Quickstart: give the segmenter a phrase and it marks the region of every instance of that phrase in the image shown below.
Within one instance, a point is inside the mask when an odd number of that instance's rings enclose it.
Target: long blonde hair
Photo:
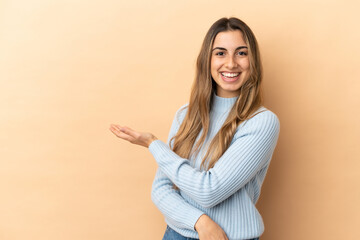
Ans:
[[[239,97],[231,109],[227,118],[221,128],[212,140],[205,155],[202,160],[201,167],[208,170],[213,167],[229,146],[237,128],[240,123],[252,117],[252,115],[262,104],[261,88],[262,74],[262,67],[258,45],[255,37],[252,31],[243,21],[233,18],[221,18],[212,25],[205,36],[200,52],[197,59],[195,79],[192,86],[190,98],[186,115],[175,136],[172,137],[169,142],[173,142],[171,149],[181,157],[188,159],[193,154],[198,154],[200,148],[204,142],[209,130],[209,116],[211,108],[212,97],[216,90],[216,84],[212,78],[210,71],[211,51],[215,37],[220,32],[239,30],[242,32],[244,40],[248,48],[248,54],[250,66],[250,73],[247,79],[241,87]],[[196,140],[201,131],[203,129],[202,134],[194,147]]]

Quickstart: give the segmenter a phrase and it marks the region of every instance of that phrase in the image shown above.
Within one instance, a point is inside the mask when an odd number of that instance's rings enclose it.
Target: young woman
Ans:
[[[128,127],[112,124],[110,129],[117,137],[148,148],[158,164],[158,169],[152,186],[152,200],[163,214],[168,225],[163,239],[258,239],[264,230],[263,220],[255,206],[278,139],[280,124],[276,115],[262,105],[261,89],[262,71],[258,44],[252,31],[245,23],[236,18],[221,18],[212,25],[205,37],[197,62],[196,76],[192,88],[189,103],[181,107],[175,115],[166,144],[150,133],[138,132]]]

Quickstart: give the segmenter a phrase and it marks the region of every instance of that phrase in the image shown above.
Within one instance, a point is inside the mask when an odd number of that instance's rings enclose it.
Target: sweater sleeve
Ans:
[[[153,202],[166,218],[172,224],[180,228],[184,228],[192,230],[196,230],[194,228],[195,224],[199,218],[204,213],[187,202],[185,200],[180,194],[178,190],[173,189],[173,184],[169,178],[164,174],[160,168],[158,168],[152,185],[151,197]],[[168,138],[168,145],[172,136],[177,132],[179,125],[177,118],[179,110],[175,116],[174,120],[172,124]]]
[[[241,124],[238,128],[232,143],[212,168],[206,171],[197,170],[190,165],[188,160],[180,157],[165,144],[160,140],[155,140],[150,144],[149,149],[157,162],[159,167],[167,177],[191,198],[200,205],[206,208],[211,208],[228,198],[241,188],[253,178],[255,174],[269,163],[276,145],[280,129],[280,124],[276,115],[270,111],[263,111],[247,121],[245,125]]]

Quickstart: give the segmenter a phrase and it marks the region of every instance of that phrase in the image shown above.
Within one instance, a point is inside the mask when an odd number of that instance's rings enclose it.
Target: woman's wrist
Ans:
[[[156,138],[158,137],[156,137],[153,135],[149,138],[148,145],[147,147],[149,147],[152,142],[158,139]]]
[[[200,230],[205,223],[206,225],[206,221],[207,221],[209,217],[205,214],[204,214],[202,215],[201,215],[195,224],[195,226],[194,227],[197,232],[199,232],[199,228]]]

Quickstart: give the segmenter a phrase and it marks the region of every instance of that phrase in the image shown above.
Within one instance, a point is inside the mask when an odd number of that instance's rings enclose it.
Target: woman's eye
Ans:
[[[246,56],[247,54],[247,52],[245,52],[241,51],[243,52],[238,52],[239,55]]]
[[[216,55],[223,56],[224,54],[224,52],[219,52],[214,55]]]

